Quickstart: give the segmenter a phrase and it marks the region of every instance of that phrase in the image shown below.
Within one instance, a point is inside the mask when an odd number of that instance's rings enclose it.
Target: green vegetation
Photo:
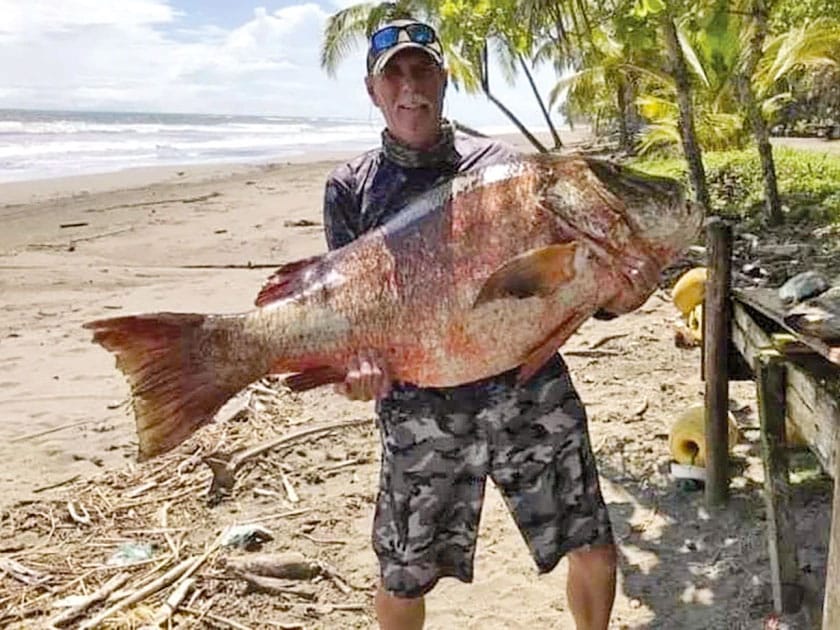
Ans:
[[[840,223],[840,155],[776,147],[774,151],[779,190],[787,220],[805,219]],[[760,161],[756,149],[707,152],[703,156],[713,212],[747,220],[758,218],[763,198],[763,181]],[[686,165],[683,157],[647,157],[634,159],[631,163],[634,167],[653,174],[674,177],[686,182]]]

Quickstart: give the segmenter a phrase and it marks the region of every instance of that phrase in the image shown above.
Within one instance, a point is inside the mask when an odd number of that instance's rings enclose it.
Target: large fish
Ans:
[[[596,311],[628,312],[642,304],[655,288],[659,272],[693,241],[702,222],[702,213],[684,198],[680,186],[672,180],[641,175],[613,163],[575,156],[532,156],[454,177],[409,202],[392,220],[342,248],[283,266],[271,277],[258,296],[255,310],[231,315],[156,313],[87,322],[95,341],[116,354],[117,364],[130,383],[142,459],[170,450],[208,421],[231,396],[268,373],[285,374],[288,386],[300,391],[344,379],[347,363],[361,349],[372,349],[386,358],[393,379],[423,386],[453,386],[520,367],[519,380],[526,381]]]

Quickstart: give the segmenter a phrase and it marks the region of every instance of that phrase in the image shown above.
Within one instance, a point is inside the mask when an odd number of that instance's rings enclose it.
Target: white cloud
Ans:
[[[249,21],[228,30],[213,26],[180,28],[181,13],[166,0],[29,0],[0,0],[0,83],[5,106],[56,109],[95,109],[352,117],[379,123],[379,115],[369,102],[363,86],[364,52],[360,48],[343,61],[337,78],[328,78],[319,65],[319,46],[328,12],[312,2],[285,7],[272,12],[258,7]],[[509,124],[507,120],[482,97],[469,97],[452,91],[448,98],[446,114],[477,126]],[[510,108],[530,122],[540,124],[539,111],[524,80],[515,90],[498,82],[493,90]],[[546,89],[550,83],[550,72],[538,73],[538,80]],[[331,11],[349,4],[348,0],[333,0]]]
[[[175,12],[167,3],[156,0],[122,0],[118,2],[104,2],[100,0],[30,0],[25,3],[18,0],[1,0],[0,5],[0,34],[12,34],[20,37],[68,31],[81,26],[100,25],[125,25],[150,24],[170,22],[175,17]]]

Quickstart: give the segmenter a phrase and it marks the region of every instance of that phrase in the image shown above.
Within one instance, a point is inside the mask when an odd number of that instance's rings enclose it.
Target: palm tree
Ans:
[[[661,22],[668,59],[669,71],[675,80],[679,113],[679,124],[683,149],[688,166],[689,178],[697,203],[707,212],[710,207],[710,203],[701,151],[695,131],[692,92],[686,63],[674,18],[671,11],[662,11]]]
[[[765,202],[768,224],[775,225],[783,221],[774,160],[766,121],[757,101],[752,84],[752,79],[762,55],[762,48],[768,32],[768,8],[765,0],[754,0],[752,8],[753,27],[751,35],[745,48],[746,52],[742,67],[736,76],[737,88],[743,102],[744,109],[753,129],[761,161],[765,191]]]

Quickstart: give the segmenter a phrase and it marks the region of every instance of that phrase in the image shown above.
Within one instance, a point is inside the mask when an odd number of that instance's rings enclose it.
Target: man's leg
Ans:
[[[488,448],[474,428],[475,420],[468,407],[459,397],[444,402],[438,394],[408,388],[394,390],[389,397],[380,401],[378,408],[382,440],[382,469],[372,536],[373,547],[379,560],[381,582],[375,596],[375,609],[382,630],[419,630],[423,625],[425,614],[423,595],[434,587],[439,578],[449,576],[467,582],[472,580],[476,539],[488,465]]]
[[[547,373],[534,378],[513,394],[517,398],[488,411],[488,418],[495,436],[491,476],[501,490],[540,571],[544,573],[553,570],[564,555],[569,555],[568,597],[578,630],[599,630],[607,628],[614,597],[616,557],[608,511],[600,491],[597,468],[589,444],[586,414],[567,372]]]
[[[389,594],[380,583],[375,596],[374,603],[380,630],[422,630],[425,617],[425,605],[423,597],[415,598],[402,598]]]
[[[567,582],[567,597],[578,630],[607,630],[615,594],[616,580],[616,551],[614,545],[601,545],[595,547],[579,549],[568,553],[569,567]]]

